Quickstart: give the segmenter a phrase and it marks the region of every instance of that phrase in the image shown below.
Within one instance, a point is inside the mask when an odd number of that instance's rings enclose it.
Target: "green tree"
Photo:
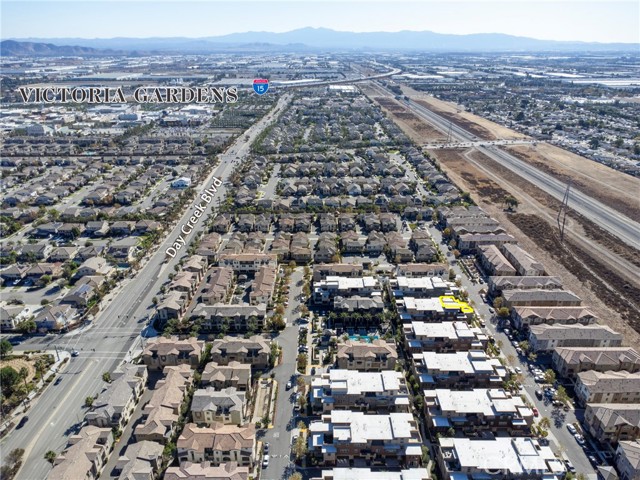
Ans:
[[[305,456],[307,452],[307,443],[305,439],[305,436],[301,433],[296,440],[294,447],[294,453],[297,460],[301,460]]]
[[[304,391],[306,384],[305,380],[303,376],[298,376],[296,382],[298,389],[299,392],[304,392]]]
[[[529,348],[530,350],[530,345],[528,341],[524,341],[519,342],[519,346],[524,352],[528,352]]]
[[[504,318],[508,318],[510,315],[510,311],[508,307],[502,307],[497,310],[497,312],[499,317]]]
[[[14,368],[9,366],[6,366],[0,369],[0,385],[2,385],[2,393],[4,397],[8,397],[12,395],[15,391],[16,385],[21,379],[19,374]]]
[[[105,382],[110,383],[111,381],[111,373],[107,371],[105,371],[102,375],[102,380]]]
[[[550,428],[551,424],[551,420],[547,417],[545,416],[540,419],[538,423],[540,427],[541,427],[548,430]]]
[[[423,467],[427,466],[430,460],[429,448],[427,446],[423,445],[421,446],[422,452],[422,459],[421,457]]]
[[[547,369],[544,373],[544,379],[545,383],[552,384],[554,384],[556,380],[556,376],[555,372],[551,369]]]
[[[55,461],[57,457],[57,453],[54,451],[50,450],[45,453],[44,458],[52,464],[54,464]]]
[[[301,412],[303,412],[305,411],[307,406],[307,402],[306,395],[301,395],[298,399],[298,405]]]
[[[93,406],[95,399],[93,396],[87,396],[85,399],[85,407],[90,408]]]
[[[13,349],[13,347],[9,341],[5,338],[2,338],[2,340],[0,340],[0,358],[3,358],[11,353]]]
[[[299,472],[294,472],[293,474],[289,476],[287,480],[303,480],[302,474]]]
[[[33,319],[29,319],[21,322],[17,324],[16,328],[20,333],[25,334],[29,334],[35,332],[37,328],[37,326],[34,320]]]
[[[518,207],[519,203],[519,202],[516,198],[511,195],[509,195],[505,197],[504,202],[507,207],[508,211],[512,211]]]
[[[560,385],[557,390],[556,395],[556,399],[563,403],[564,404],[566,404],[570,401],[569,396],[564,386]]]
[[[23,366],[24,367],[21,367],[18,373],[19,377],[24,383],[25,392],[26,391],[28,391],[28,388],[26,380],[29,375],[29,371],[28,368]]]

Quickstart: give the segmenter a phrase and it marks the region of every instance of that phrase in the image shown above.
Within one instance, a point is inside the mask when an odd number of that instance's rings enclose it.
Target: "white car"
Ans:
[[[269,464],[269,459],[270,459],[269,455],[264,455],[262,465],[263,468],[267,468]]]
[[[567,430],[573,435],[575,435],[577,432],[576,428],[571,424],[567,424]]]
[[[521,368],[519,367],[515,367],[515,371],[517,374],[521,374],[522,372]]]

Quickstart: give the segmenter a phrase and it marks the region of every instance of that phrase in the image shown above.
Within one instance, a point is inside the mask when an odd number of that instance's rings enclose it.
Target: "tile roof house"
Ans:
[[[192,337],[180,341],[175,335],[169,338],[160,337],[148,342],[143,352],[142,357],[143,363],[153,370],[161,370],[167,366],[172,366],[184,364],[195,367],[199,364],[204,347],[204,342]]]
[[[640,438],[640,405],[636,404],[612,404],[592,403],[587,405],[584,416],[584,422],[587,427],[589,432],[597,441],[614,445],[621,441],[634,440]]]
[[[233,425],[214,424],[210,427],[199,427],[192,423],[188,423],[176,442],[178,459],[182,465],[185,462],[199,462],[208,461],[215,465],[219,465],[231,461],[237,462],[239,465],[252,467],[256,456],[256,432],[254,423],[241,426]]]
[[[623,441],[619,443],[615,456],[615,463],[620,476],[620,480],[637,480],[640,476],[640,440],[633,441]]]
[[[572,379],[577,373],[589,370],[594,370],[599,372],[624,370],[632,373],[640,371],[640,354],[630,347],[555,347],[552,358],[553,367],[560,376]]]
[[[119,476],[119,480],[155,480],[162,465],[162,457],[164,446],[159,443],[148,441],[137,441],[139,442],[129,444],[124,452],[118,459],[115,469],[115,473]]]
[[[233,387],[229,387],[222,390],[217,390],[213,387],[209,387],[202,389],[198,389],[194,393],[191,405],[191,410],[193,421],[199,425],[211,425],[215,423],[236,424],[236,425],[245,423],[245,393],[237,390]]]
[[[377,339],[369,343],[347,340],[346,342],[338,344],[336,359],[337,368],[344,369],[366,371],[371,371],[394,370],[398,356],[396,348],[393,343],[389,343],[381,339]]]
[[[180,409],[188,388],[192,384],[193,371],[186,365],[168,367],[164,368],[164,378],[158,381],[150,399],[143,409],[143,419],[141,423],[137,424],[134,430],[135,441],[149,440],[164,444],[174,432],[179,418]]]
[[[550,352],[556,347],[618,347],[622,345],[623,335],[604,325],[593,324],[589,325],[575,324],[571,325],[555,324],[553,325],[541,324],[539,325],[530,325],[528,341],[531,348],[536,352]]]
[[[240,391],[249,391],[251,388],[251,382],[252,378],[251,371],[251,365],[234,361],[230,361],[228,365],[220,365],[215,362],[208,362],[205,366],[201,379],[201,385],[205,387],[211,385],[217,390],[221,390],[228,387],[233,387]]]
[[[515,326],[519,329],[526,328],[531,325],[537,325],[542,324],[553,325],[557,324],[572,325],[580,324],[585,325],[589,325],[595,323],[598,319],[594,313],[587,307],[581,306],[563,306],[559,307],[553,306],[537,306],[533,307],[525,306],[520,307],[515,307],[512,311],[512,316]]]
[[[131,415],[147,381],[148,375],[146,366],[125,364],[111,374],[111,382],[98,396],[85,418],[90,425],[106,428],[116,428],[122,430],[128,422]]]
[[[113,443],[113,435],[110,428],[101,428],[91,425],[87,425],[76,434],[70,436],[65,450],[56,458],[53,469],[47,475],[48,480],[67,480],[72,478],[93,479],[98,477],[108,459]]]
[[[249,338],[231,337],[226,337],[212,341],[211,356],[211,360],[221,365],[228,365],[233,361],[249,364],[254,368],[261,369],[266,368],[269,364],[269,359],[270,349],[269,344],[265,338],[259,335],[255,335]]]
[[[170,467],[165,471],[164,480],[209,480],[213,479],[218,480],[249,480],[249,467],[245,466],[239,466],[237,462],[227,462],[219,465],[215,465],[210,462],[206,461],[198,463],[187,462],[185,461],[179,466]]]
[[[636,403],[640,402],[640,372],[630,373],[625,371],[609,372],[586,371],[578,373],[575,385],[576,396],[579,404],[584,406],[588,403]]]
[[[199,300],[200,302],[208,305],[212,305],[219,302],[224,302],[230,293],[234,280],[233,270],[229,268],[211,267],[205,275],[205,283]]]

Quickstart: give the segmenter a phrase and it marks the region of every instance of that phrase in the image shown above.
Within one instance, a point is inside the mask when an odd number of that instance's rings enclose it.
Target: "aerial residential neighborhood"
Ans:
[[[415,31],[414,45],[402,31],[365,34],[311,28],[256,37],[236,32],[231,43],[191,38],[139,37],[28,41],[2,39],[0,262],[0,466],[2,479],[245,480],[640,480],[640,360],[638,183],[640,70],[635,43],[566,43],[505,36],[514,48],[468,38]],[[83,100],[111,88],[114,102]]]

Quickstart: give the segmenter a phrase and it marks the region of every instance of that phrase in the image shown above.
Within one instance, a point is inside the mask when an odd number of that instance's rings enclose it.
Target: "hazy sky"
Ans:
[[[640,43],[640,1],[578,0],[561,1],[551,0],[507,0],[499,2],[479,0],[433,0],[401,2],[367,0],[346,2],[333,0],[319,2],[301,0],[276,2],[267,0],[251,1],[126,1],[105,0],[61,1],[3,0],[1,4],[1,38],[49,37],[75,37],[90,38],[172,36],[196,37],[221,35],[234,32],[255,31],[281,32],[308,26],[360,32],[367,31],[429,30],[441,33],[465,34],[470,33],[504,33],[542,39]]]

